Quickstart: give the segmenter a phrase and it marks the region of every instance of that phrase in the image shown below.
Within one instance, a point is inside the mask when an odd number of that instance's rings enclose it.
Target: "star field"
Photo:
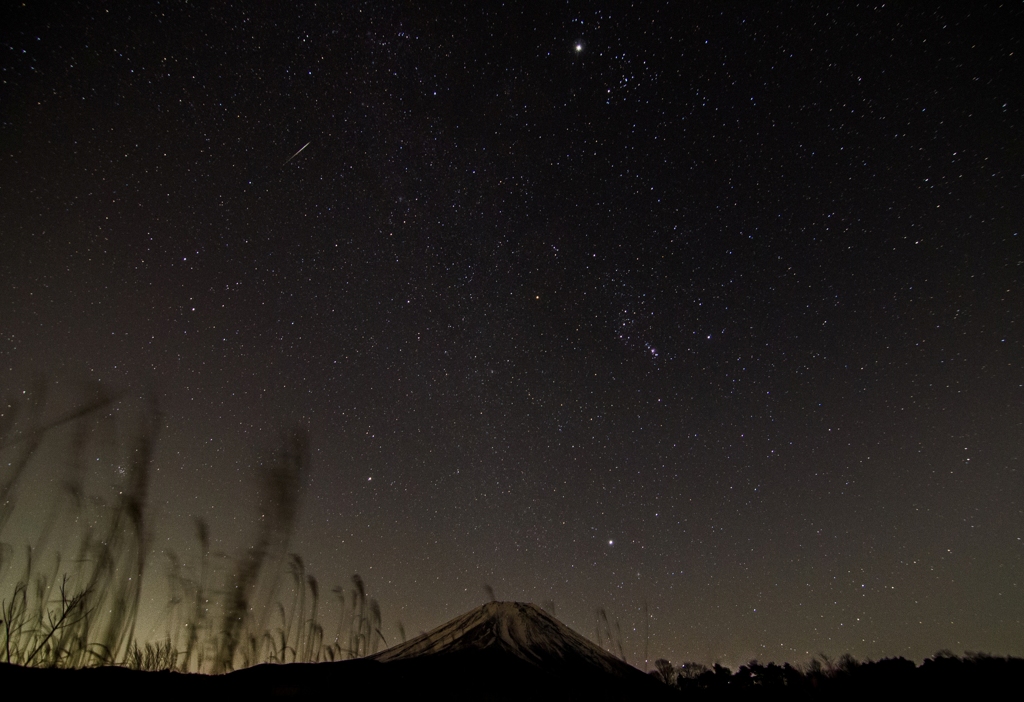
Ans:
[[[309,427],[313,457],[292,547],[325,584],[359,572],[381,604],[387,629],[426,630],[482,602],[486,582],[502,600],[555,601],[560,619],[589,635],[599,606],[623,622],[629,660],[663,657],[678,661],[804,660],[814,653],[923,657],[943,648],[1020,655],[1024,600],[1024,303],[1024,216],[1021,6],[779,3],[771,8],[715,3],[387,5],[251,5],[27,3],[8,8],[0,37],[0,375],[12,392],[41,370],[64,388],[85,380],[157,391],[165,417],[151,499],[162,517],[153,548],[189,549],[193,516],[205,516],[228,550],[252,533],[252,452],[294,423]]]

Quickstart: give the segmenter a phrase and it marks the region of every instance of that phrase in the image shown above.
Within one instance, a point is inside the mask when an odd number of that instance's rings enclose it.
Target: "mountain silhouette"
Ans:
[[[515,602],[490,602],[406,642],[369,657],[369,661],[380,663],[392,674],[417,678],[439,684],[446,694],[462,699],[512,700],[524,697],[551,699],[658,699],[669,691],[654,679],[599,647],[534,604]]]
[[[433,630],[370,657],[381,662],[408,660],[424,656],[441,656],[467,652],[493,651],[503,653],[548,671],[588,670],[618,677],[631,677],[639,671],[577,633],[534,604],[515,602],[490,602],[466,613]]]
[[[54,692],[101,688],[112,694],[143,694],[149,699],[180,699],[183,694],[202,698],[230,696],[239,699],[292,699],[326,695],[365,695],[367,699],[439,698],[447,701],[534,702],[541,700],[573,700],[602,701],[675,699],[676,695],[669,687],[603,650],[535,605],[515,602],[490,602],[413,639],[366,658],[333,663],[260,665],[219,676],[169,673],[148,673],[117,668],[73,670],[46,670],[0,665],[0,680],[40,686]]]

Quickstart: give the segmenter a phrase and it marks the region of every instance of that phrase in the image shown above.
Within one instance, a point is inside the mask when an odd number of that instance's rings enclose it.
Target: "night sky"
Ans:
[[[113,389],[156,390],[165,416],[150,503],[156,520],[153,562],[168,547],[189,554],[195,516],[205,517],[223,550],[241,548],[255,531],[256,455],[286,427],[308,426],[312,456],[292,546],[326,588],[358,571],[383,608],[386,636],[423,631],[486,601],[484,583],[501,599],[555,602],[558,618],[591,636],[598,606],[623,623],[627,656],[641,663],[648,629],[650,657],[709,662],[802,661],[817,653],[924,658],[942,648],[1024,656],[1024,4],[1005,3],[654,3],[279,3],[5,3],[0,32],[0,386],[8,395],[41,371],[58,389],[98,380]]]

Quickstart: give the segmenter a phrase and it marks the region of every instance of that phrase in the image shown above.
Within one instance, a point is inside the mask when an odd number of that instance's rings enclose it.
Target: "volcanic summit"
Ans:
[[[534,604],[515,602],[490,602],[466,613],[430,631],[370,657],[384,663],[425,657],[489,651],[508,655],[545,670],[565,669],[580,670],[590,669],[618,677],[633,675],[639,671],[583,637]]]
[[[396,674],[413,667],[426,678],[447,680],[458,685],[457,696],[476,699],[513,699],[520,695],[550,699],[636,699],[660,696],[668,691],[649,676],[597,646],[534,604],[515,602],[489,602],[421,635],[370,657]]]

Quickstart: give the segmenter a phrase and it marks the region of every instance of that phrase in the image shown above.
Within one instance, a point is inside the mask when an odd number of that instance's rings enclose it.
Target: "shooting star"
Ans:
[[[311,142],[308,142],[303,146],[288,159],[281,166],[285,165],[298,156],[303,150],[309,146]]]

